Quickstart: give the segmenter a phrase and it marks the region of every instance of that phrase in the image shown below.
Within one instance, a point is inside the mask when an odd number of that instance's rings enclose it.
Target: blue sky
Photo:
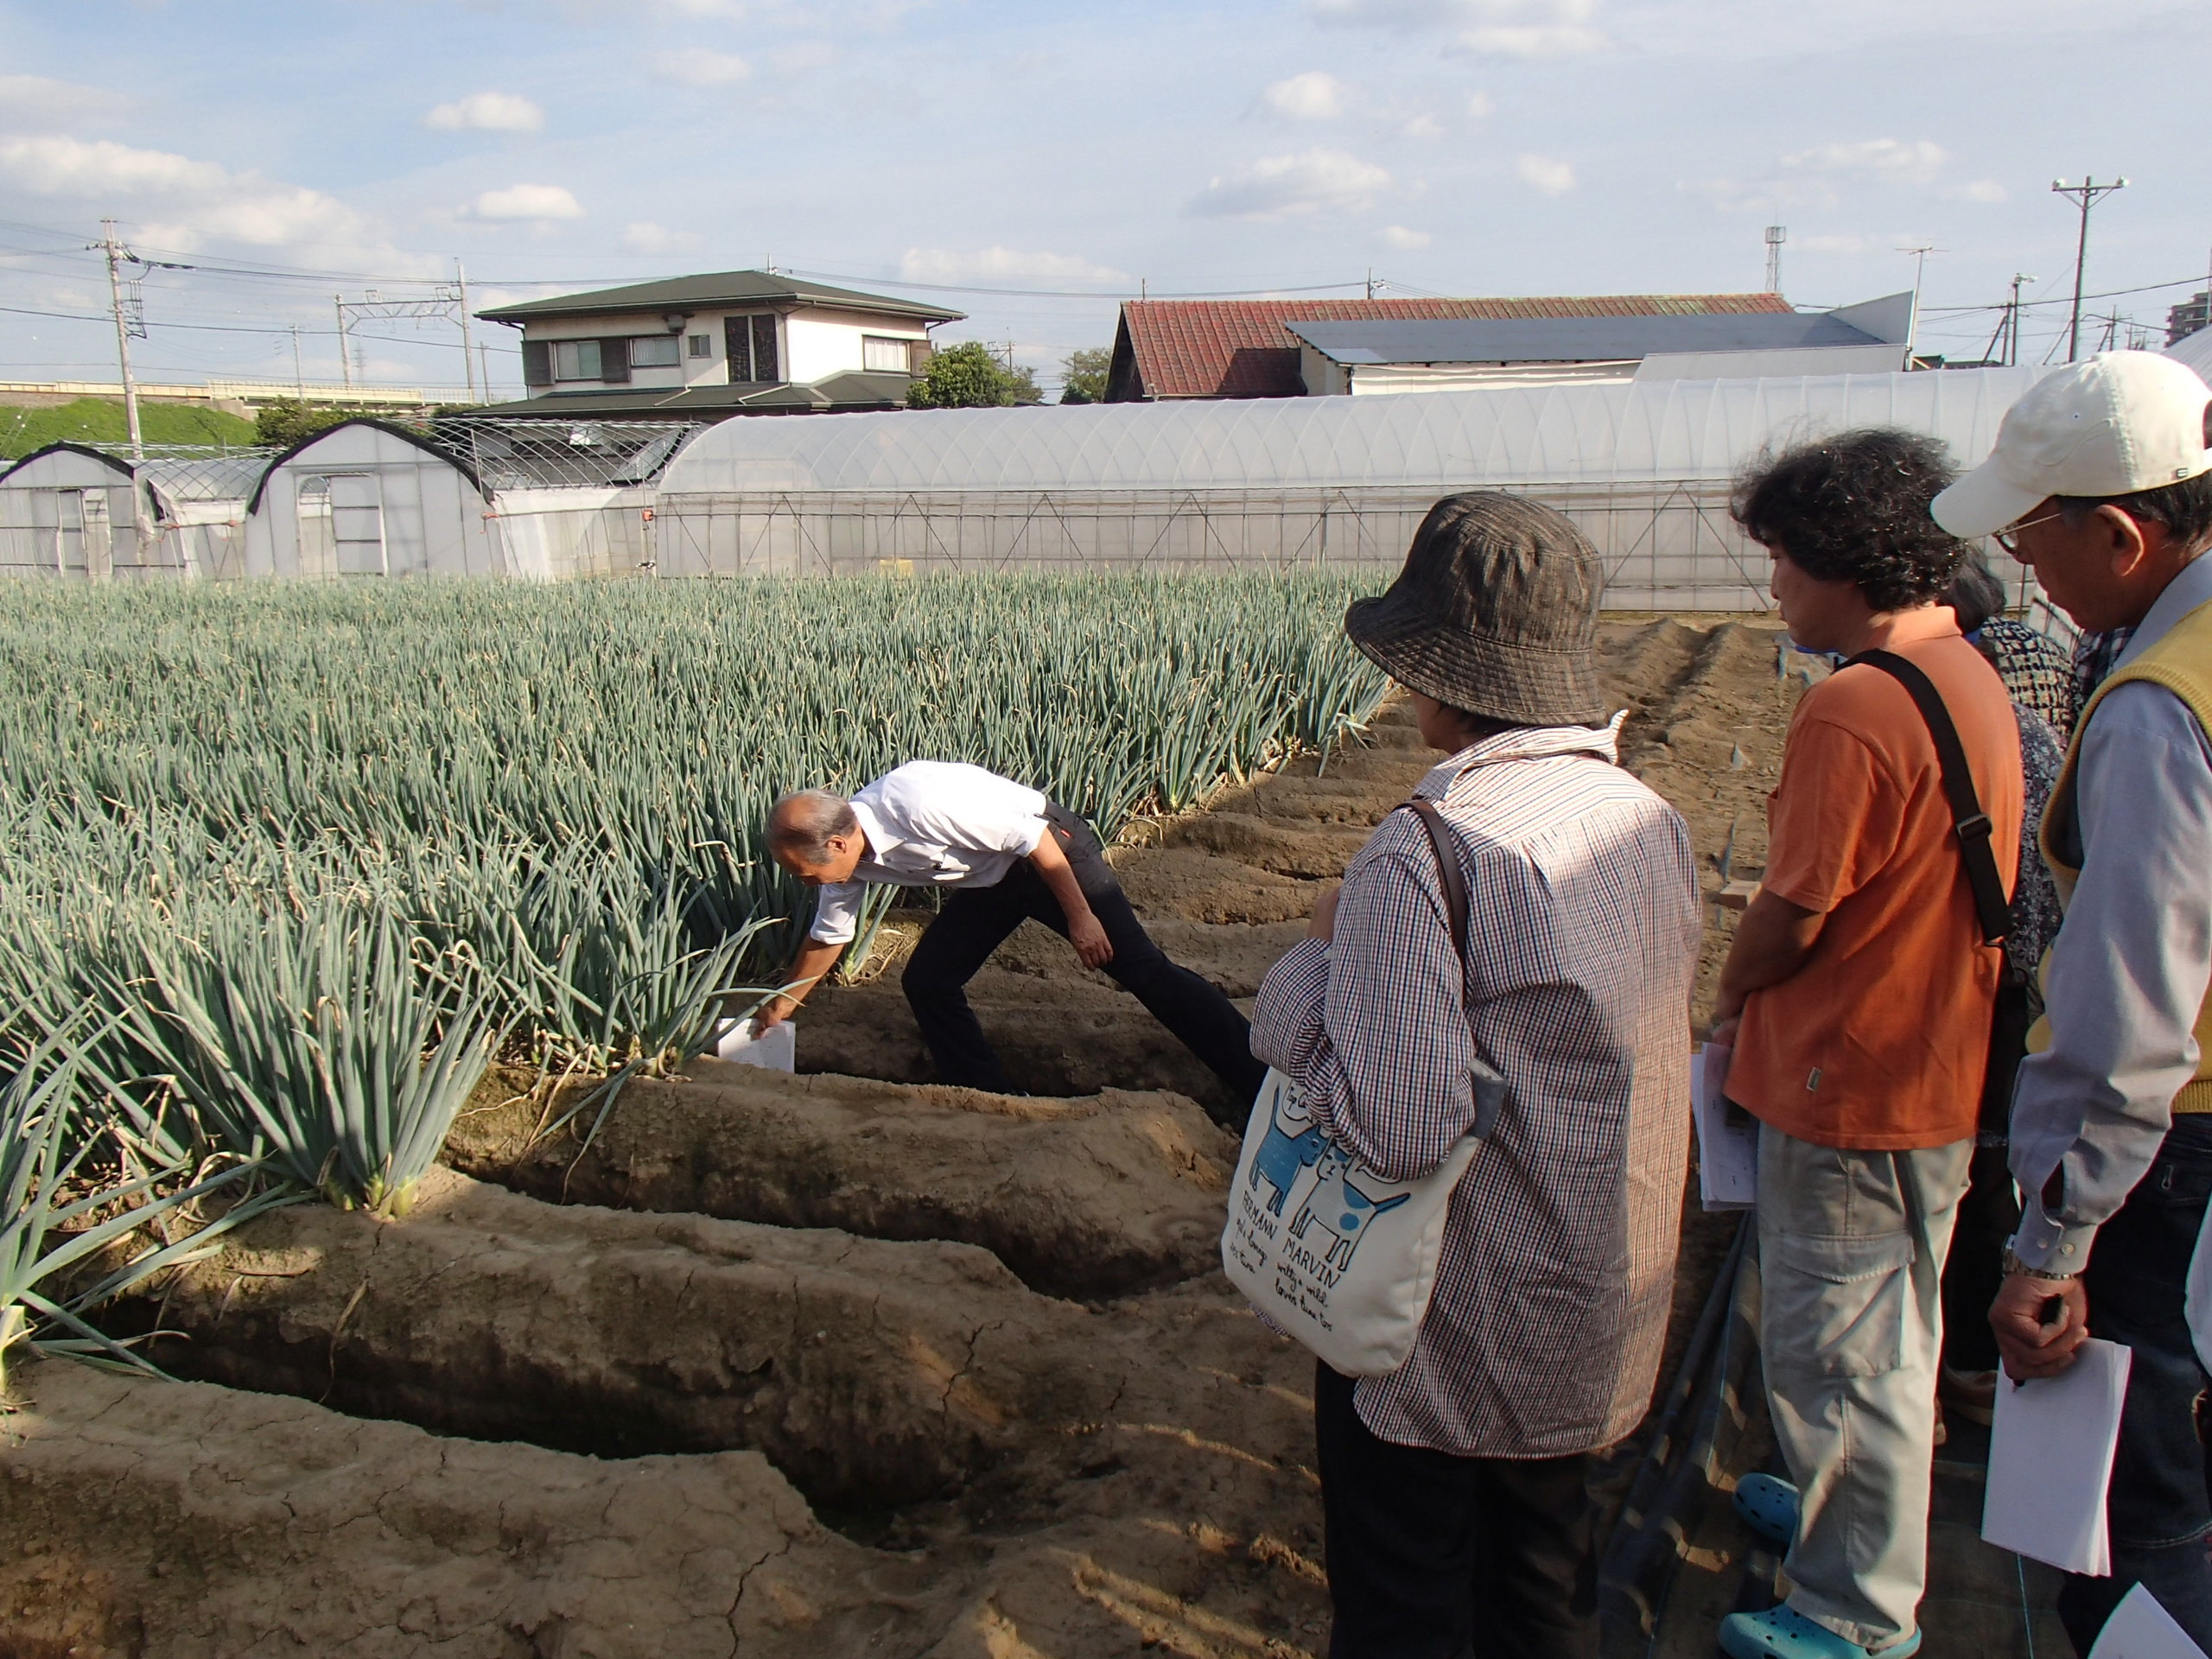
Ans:
[[[204,267],[147,277],[147,378],[290,377],[295,323],[308,378],[337,378],[331,294],[411,296],[465,259],[480,302],[693,270],[777,265],[945,302],[971,314],[941,336],[1007,341],[1049,381],[1067,350],[1109,341],[1120,295],[1290,289],[1377,279],[1385,292],[1480,295],[1744,290],[1763,284],[1764,225],[1787,225],[1783,289],[1801,304],[1847,303],[1911,285],[1910,245],[1929,244],[1924,302],[1930,308],[1990,305],[2020,271],[2040,298],[2069,291],[2075,219],[2050,181],[2126,174],[2132,184],[2097,209],[2088,284],[2093,292],[2172,281],[2212,258],[2212,146],[2203,140],[2204,8],[2121,0],[1231,0],[1083,4],[946,0],[0,0],[0,379],[111,374],[112,338],[104,325],[24,312],[88,313],[105,303],[105,271],[79,247],[111,215],[142,251]],[[372,379],[458,384],[450,327],[364,324]],[[1934,311],[1923,345],[1977,355],[1994,318]],[[2160,324],[2180,287],[2094,303]],[[2064,319],[2062,305],[2037,311],[2028,340],[2037,357]],[[493,372],[512,387],[518,369],[510,347]]]

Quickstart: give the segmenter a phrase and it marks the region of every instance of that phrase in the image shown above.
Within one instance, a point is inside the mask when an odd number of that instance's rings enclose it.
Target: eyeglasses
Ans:
[[[2019,556],[2017,537],[2024,531],[2044,524],[2060,520],[2063,516],[2063,512],[2053,512],[2039,518],[2012,524],[2005,530],[1993,532],[1992,537],[2007,555],[2018,559]]]

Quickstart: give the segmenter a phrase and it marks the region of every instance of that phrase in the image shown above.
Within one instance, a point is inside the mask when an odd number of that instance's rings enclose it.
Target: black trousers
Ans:
[[[1971,1372],[1997,1370],[2000,1357],[1987,1313],[2002,1284],[2002,1252],[2018,1228],[2022,1214],[2007,1162],[2008,1148],[2001,1145],[1977,1147],[1971,1157],[1967,1188],[1959,1203],[1952,1240],[1941,1281],[1944,1327],[1942,1362],[1957,1370]]]
[[[964,987],[994,951],[1026,919],[1036,919],[1065,937],[1069,929],[1061,905],[1026,859],[992,887],[955,890],[915,947],[901,982],[941,1081],[1001,1093],[1014,1091],[965,995]],[[1233,1098],[1230,1111],[1218,1115],[1224,1126],[1241,1130],[1267,1070],[1249,1052],[1249,1024],[1223,992],[1196,973],[1172,963],[1144,931],[1105,860],[1095,833],[1080,818],[1056,804],[1046,815],[1086,899],[1114,946],[1114,959],[1103,969],[1222,1079]]]
[[[1467,1458],[1381,1441],[1359,1421],[1353,1406],[1354,1382],[1319,1363],[1316,1375],[1316,1427],[1325,1518],[1326,1567],[1335,1617],[1328,1659],[1596,1659],[1599,1650],[1593,1510],[1586,1486],[1594,1454],[1534,1460]]]
[[[2155,1160],[2120,1207],[2101,1228],[2084,1276],[2090,1333],[2133,1350],[2107,1503],[2113,1573],[2099,1579],[2068,1573],[2058,1596],[2057,1610],[2079,1653],[2087,1654],[2119,1600],[2141,1581],[2195,1642],[2212,1652],[2212,1565],[2206,1552],[2212,1535],[2212,1490],[2203,1426],[2208,1378],[2196,1351],[2185,1311],[2187,1275],[2212,1190],[2212,1115],[2177,1115]]]

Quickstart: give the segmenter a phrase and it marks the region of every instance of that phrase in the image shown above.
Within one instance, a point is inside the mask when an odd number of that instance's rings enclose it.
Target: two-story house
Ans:
[[[692,276],[499,307],[478,314],[482,319],[520,328],[527,398],[484,411],[504,416],[594,416],[605,418],[717,419],[741,414],[840,412],[900,407],[931,353],[929,329],[964,314],[918,302],[866,294],[758,270]]]

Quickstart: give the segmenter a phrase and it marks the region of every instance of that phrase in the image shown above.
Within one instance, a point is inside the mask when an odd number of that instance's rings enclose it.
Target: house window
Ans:
[[[725,319],[726,344],[728,359],[728,378],[733,384],[777,382],[780,379],[776,317],[772,313],[730,315]]]
[[[635,337],[631,340],[629,356],[632,368],[679,366],[678,340],[671,335]]]
[[[553,372],[556,381],[602,380],[603,377],[601,343],[596,340],[553,341]]]
[[[712,340],[709,334],[692,334],[687,337],[688,357],[696,359],[709,359],[712,354]]]
[[[910,372],[910,341],[903,338],[865,335],[862,339],[863,370],[872,372],[906,373]]]

